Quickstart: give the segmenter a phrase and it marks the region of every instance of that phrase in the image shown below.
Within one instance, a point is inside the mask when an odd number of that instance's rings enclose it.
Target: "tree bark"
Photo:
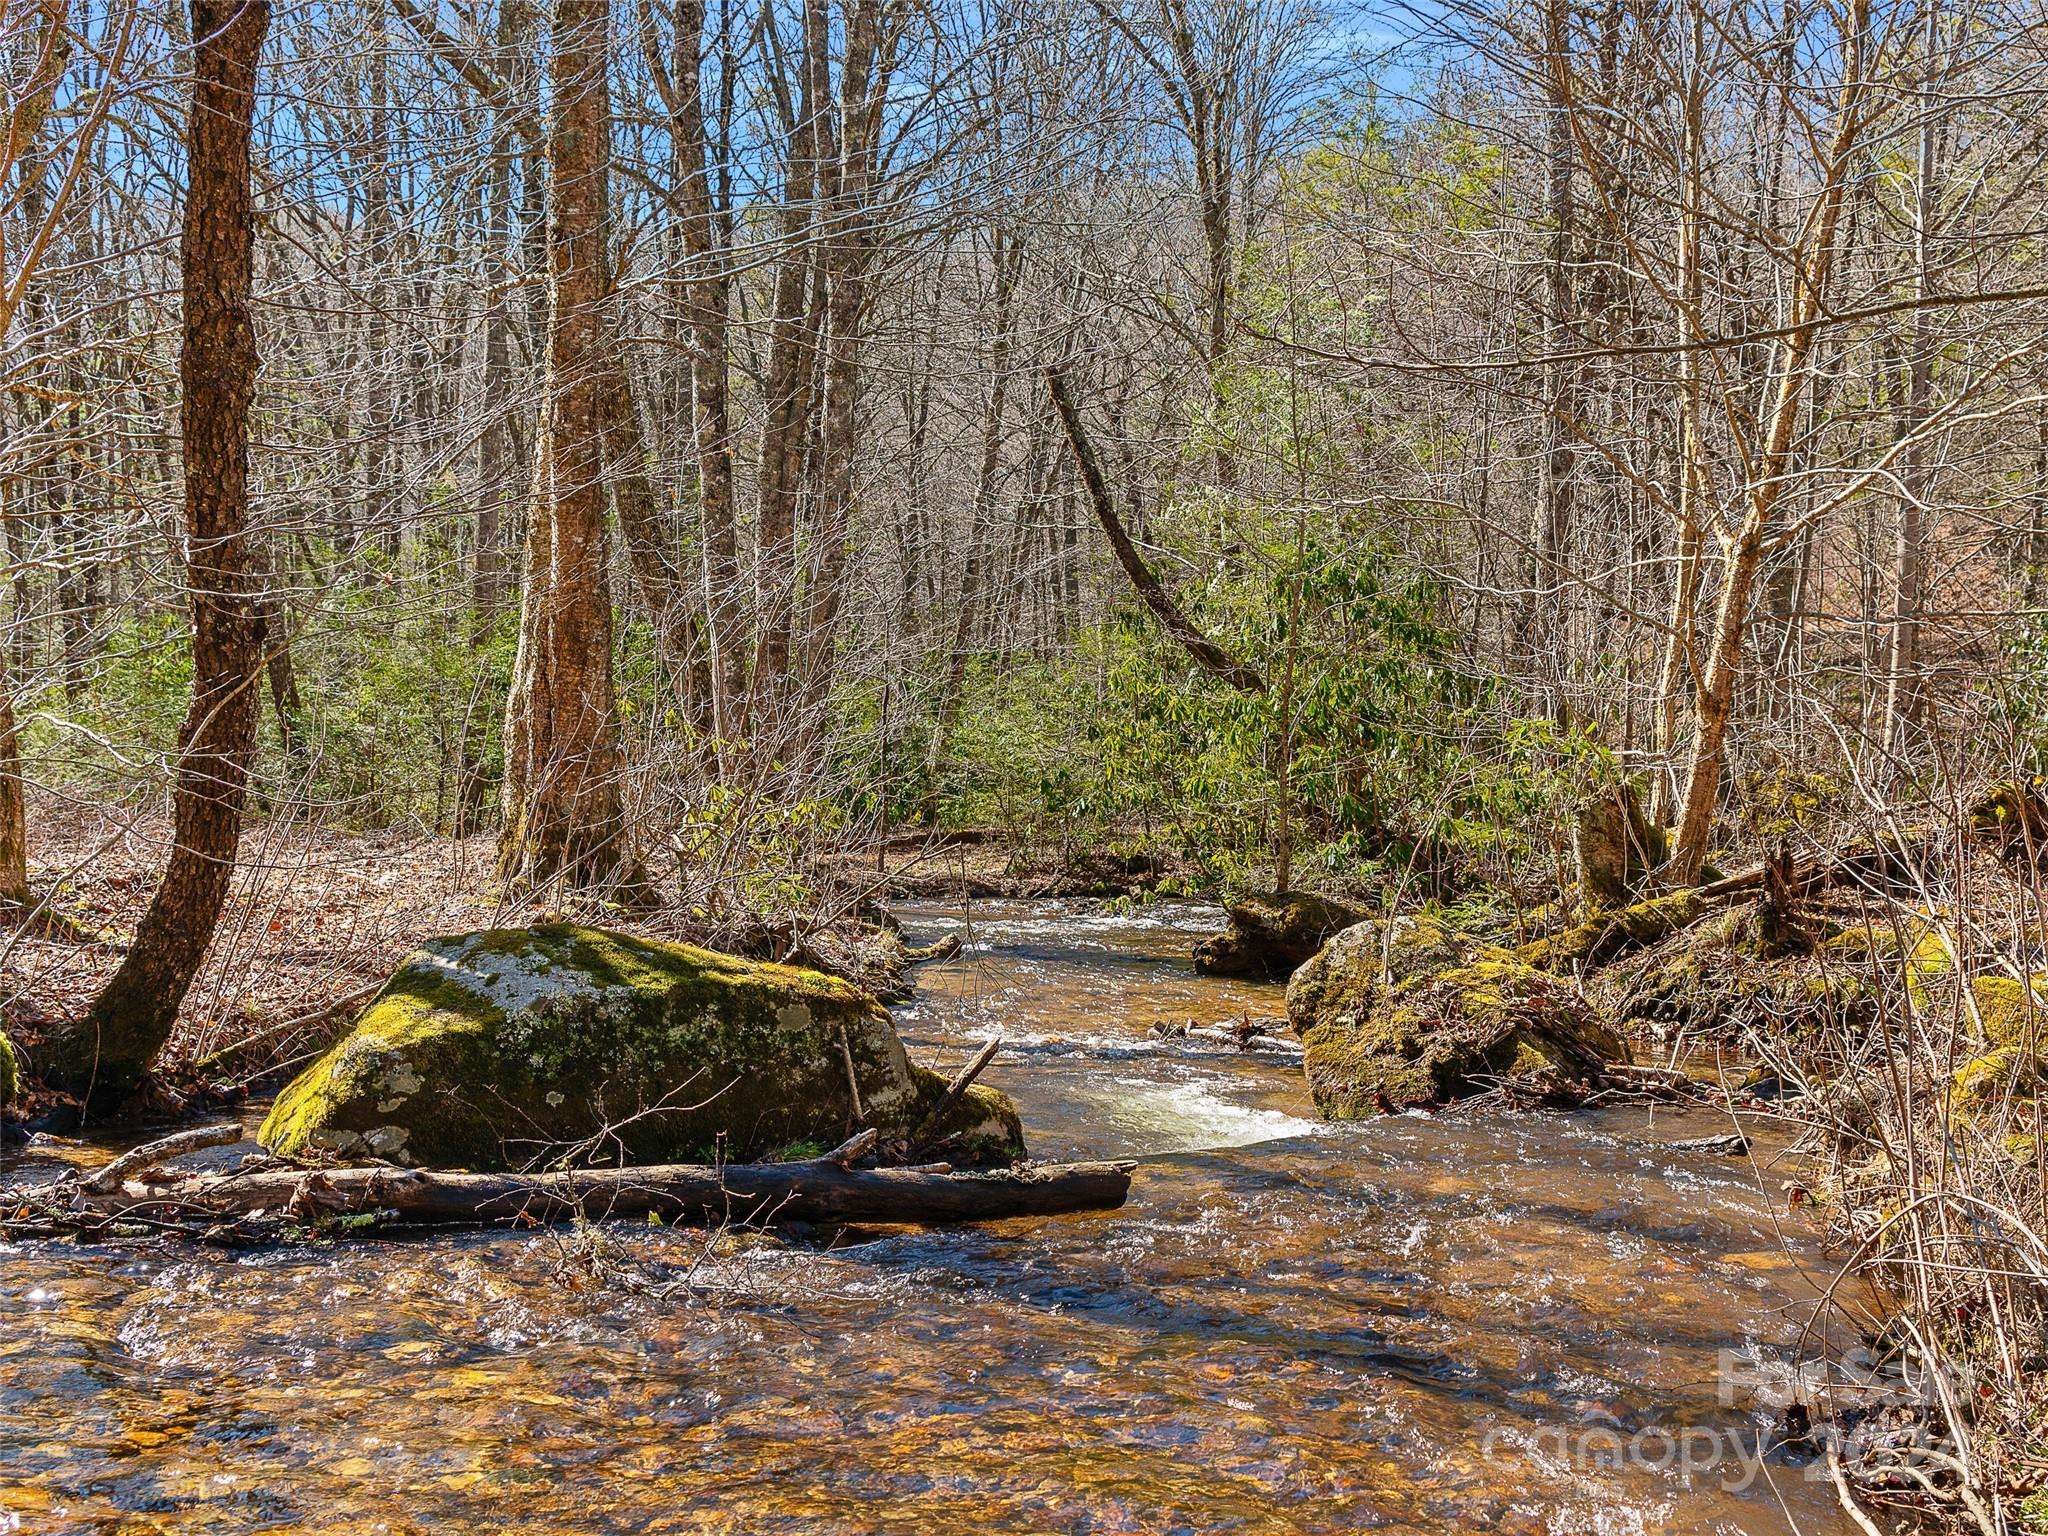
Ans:
[[[719,238],[718,208],[709,173],[702,85],[704,0],[680,0],[676,13],[675,101],[671,113],[683,249],[692,269],[685,288],[691,347],[692,427],[704,537],[702,574],[713,727],[721,743],[736,734],[735,712],[746,658],[742,649],[728,363],[731,279]]]
[[[1900,434],[1909,440],[1902,469],[1894,563],[1894,599],[1885,664],[1884,748],[1893,754],[1908,754],[1925,711],[1927,689],[1921,675],[1921,615],[1926,581],[1927,503],[1932,478],[1927,445],[1922,430],[1929,411],[1935,342],[1928,308],[1915,309],[1910,336]],[[1924,88],[1917,135],[1917,164],[1913,252],[1913,298],[1923,301],[1930,296],[1935,259],[1933,247],[1940,204],[1940,167],[1935,101],[1940,79],[1935,57],[1940,43],[1940,8],[1930,4],[1926,10]]]
[[[53,1040],[41,1066],[48,1081],[97,1103],[116,1104],[139,1084],[162,1049],[215,930],[232,878],[257,719],[264,632],[247,531],[249,416],[258,360],[250,312],[253,236],[251,145],[257,65],[269,21],[268,0],[191,0],[195,79],[187,134],[189,179],[181,236],[183,335],[180,362],[187,570],[193,621],[193,682],[173,796],[173,847],[163,879],[123,961],[80,1025]]]
[[[994,299],[989,356],[989,391],[983,420],[976,488],[944,673],[926,748],[921,815],[928,824],[936,820],[940,770],[956,718],[970,660],[971,642],[983,584],[984,544],[993,516],[1002,451],[1009,383],[1015,296],[1027,249],[1025,240],[998,227],[992,231]]]
[[[611,360],[604,309],[609,292],[609,20],[607,0],[555,0],[550,68],[549,158],[552,170],[547,240],[551,299],[547,344],[547,374],[535,484],[524,549],[519,642],[506,718],[506,768],[499,864],[505,879],[528,887],[559,881],[573,888],[606,888],[637,879],[621,808],[605,510],[605,379]]]
[[[823,404],[818,505],[805,628],[801,734],[807,748],[822,734],[836,667],[839,621],[845,597],[852,530],[863,324],[867,306],[867,285],[878,235],[869,204],[880,155],[884,105],[893,75],[897,7],[892,0],[857,0],[847,8],[844,59],[840,73],[838,150],[825,205],[827,224],[822,254],[828,295],[824,327]]]
[[[1786,479],[1809,361],[1822,318],[1836,250],[1836,233],[1863,127],[1863,57],[1872,0],[1852,0],[1843,42],[1843,69],[1834,131],[1808,239],[1794,251],[1791,323],[1778,349],[1777,385],[1758,464],[1751,475],[1745,515],[1732,540],[1706,670],[1696,697],[1697,730],[1673,860],[1675,876],[1685,882],[1696,881],[1706,858],[1726,756],[1726,733],[1742,666],[1749,602]]]
[[[757,523],[757,634],[746,713],[750,733],[774,732],[789,666],[796,578],[796,511],[807,454],[819,323],[815,282],[814,207],[819,185],[819,118],[828,99],[825,81],[830,28],[825,0],[804,0],[797,104],[789,124],[781,215],[781,249],[774,290],[760,457]]]

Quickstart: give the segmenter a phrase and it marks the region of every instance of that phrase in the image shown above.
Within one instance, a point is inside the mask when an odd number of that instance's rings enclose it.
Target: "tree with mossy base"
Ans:
[[[181,238],[183,333],[180,363],[188,588],[192,606],[193,691],[181,734],[172,809],[174,843],[165,873],[123,962],[82,1021],[51,1039],[37,1061],[45,1080],[97,1104],[118,1105],[142,1082],[166,1042],[215,930],[232,878],[255,739],[263,641],[260,600],[248,539],[248,421],[258,362],[250,313],[254,227],[250,167],[257,63],[269,22],[268,0],[190,0],[195,78],[187,137],[190,179]]]

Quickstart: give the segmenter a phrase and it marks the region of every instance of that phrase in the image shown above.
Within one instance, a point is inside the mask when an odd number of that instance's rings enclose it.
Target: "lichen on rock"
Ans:
[[[911,1064],[886,1011],[869,994],[822,974],[594,928],[548,925],[437,938],[409,956],[345,1038],[283,1091],[258,1134],[263,1144],[279,1154],[488,1169],[559,1163],[641,1163],[756,1157],[795,1143],[833,1144],[864,1123],[895,1137],[916,1129],[944,1089],[944,1078]],[[938,1154],[965,1165],[1015,1160],[1024,1150],[1015,1110],[1000,1093],[976,1087],[925,1138]]]

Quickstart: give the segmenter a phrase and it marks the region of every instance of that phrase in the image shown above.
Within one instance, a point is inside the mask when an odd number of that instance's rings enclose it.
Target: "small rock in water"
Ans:
[[[1699,1138],[1672,1143],[1670,1148],[1675,1152],[1685,1152],[1724,1156],[1746,1156],[1751,1144],[1746,1136],[1738,1132]]]

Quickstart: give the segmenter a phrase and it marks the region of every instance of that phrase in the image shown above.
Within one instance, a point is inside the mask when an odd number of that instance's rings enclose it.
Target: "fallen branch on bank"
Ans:
[[[939,1168],[851,1169],[850,1145],[817,1159],[791,1163],[651,1166],[528,1174],[420,1170],[381,1166],[316,1169],[271,1166],[160,1183],[128,1182],[115,1189],[95,1189],[84,1181],[0,1191],[0,1231],[42,1235],[101,1233],[121,1228],[214,1230],[248,1221],[395,1227],[478,1224],[528,1227],[579,1219],[647,1218],[687,1224],[855,1223],[933,1225],[1119,1208],[1128,1199],[1133,1162],[1053,1164],[979,1173],[956,1173]]]

